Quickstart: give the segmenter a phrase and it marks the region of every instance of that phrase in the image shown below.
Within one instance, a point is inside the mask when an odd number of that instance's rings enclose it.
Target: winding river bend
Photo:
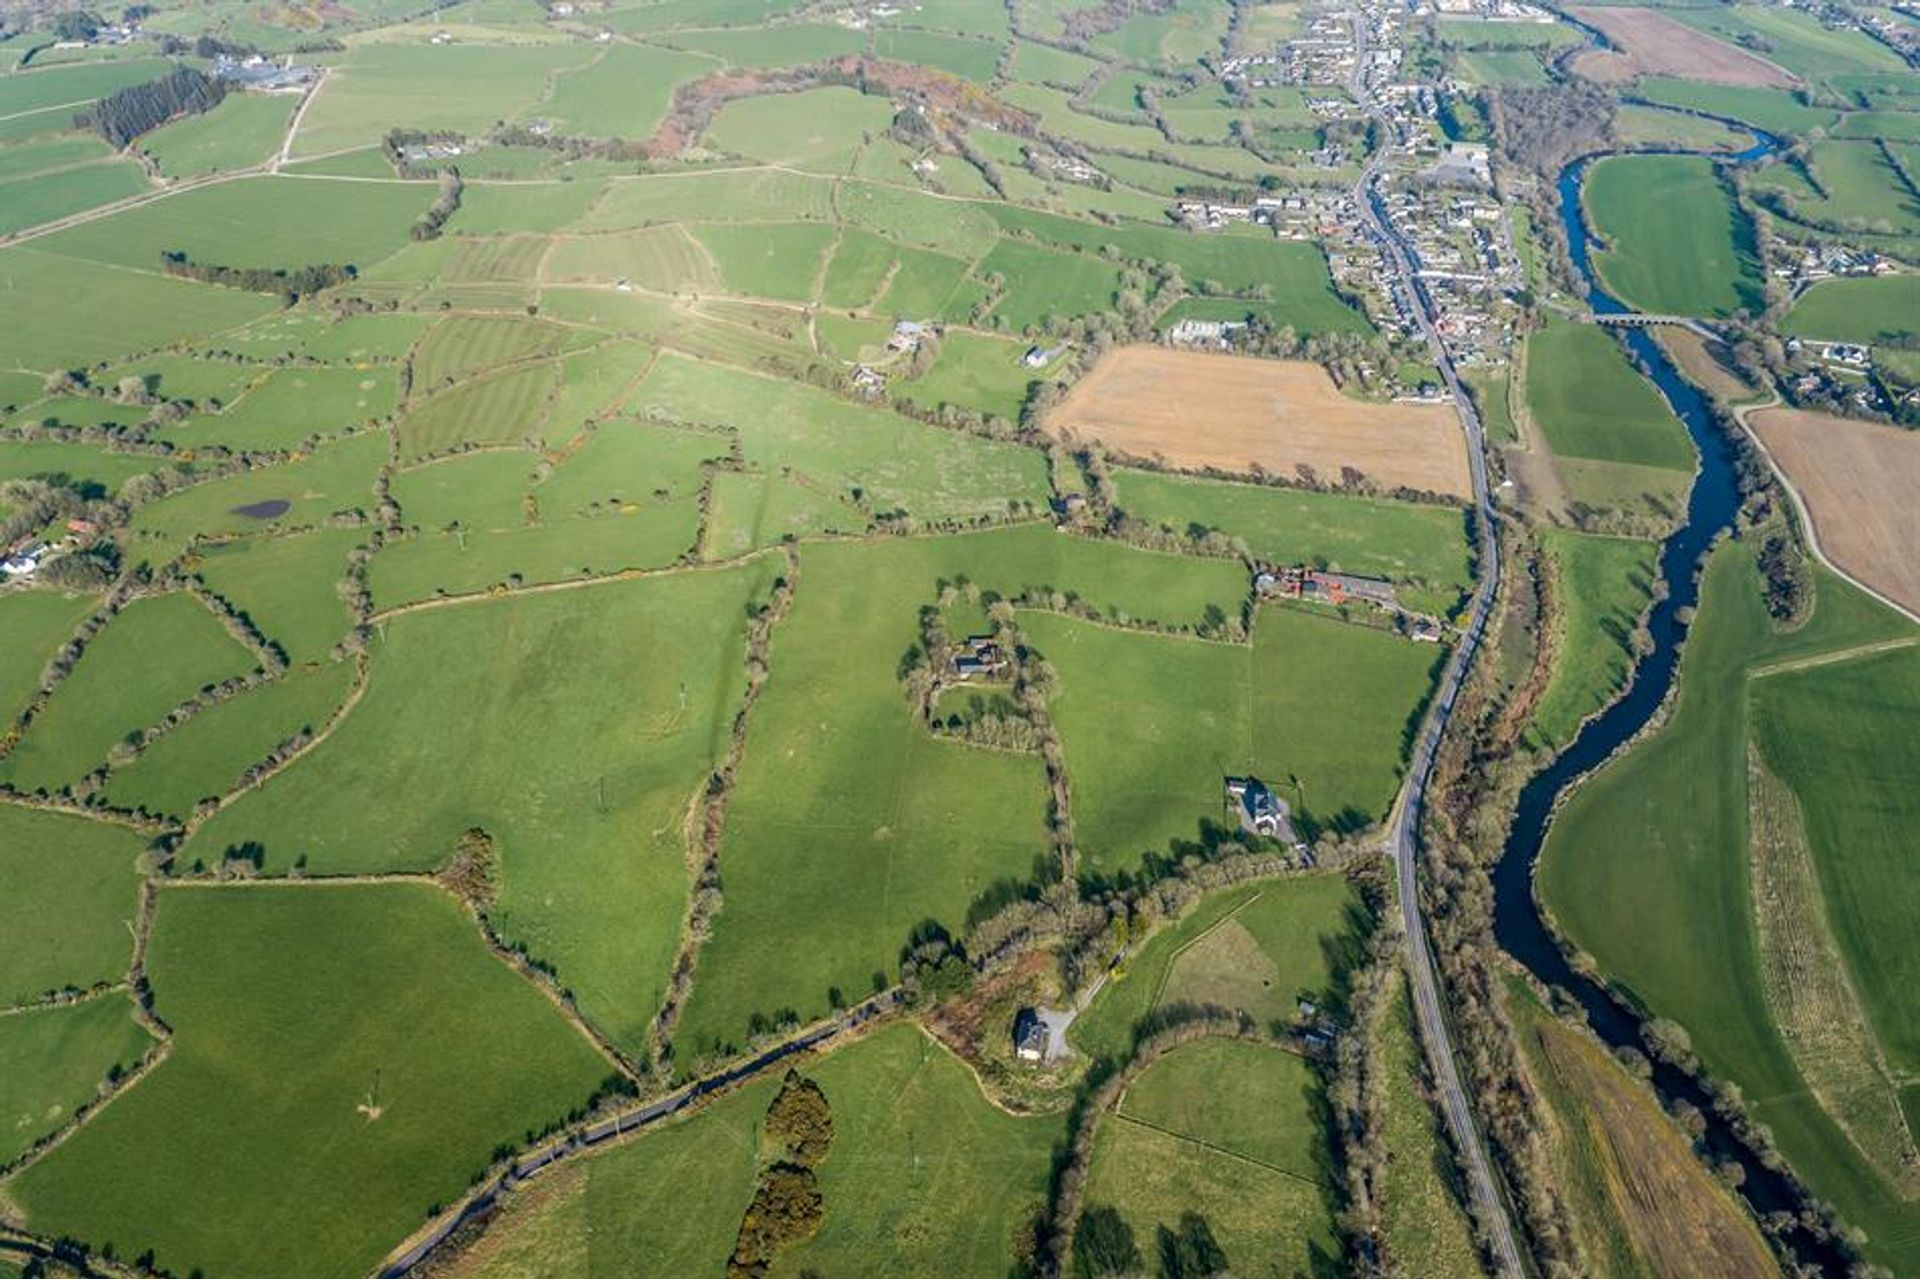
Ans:
[[[1523,787],[1506,847],[1495,869],[1495,934],[1500,945],[1544,983],[1564,989],[1578,1001],[1595,1033],[1610,1047],[1641,1047],[1642,1014],[1601,984],[1577,972],[1562,953],[1533,893],[1533,874],[1559,797],[1647,725],[1673,686],[1686,627],[1680,618],[1698,602],[1698,569],[1716,537],[1733,524],[1739,505],[1733,451],[1715,423],[1705,398],[1683,379],[1647,330],[1628,327],[1623,339],[1686,427],[1698,450],[1701,466],[1690,492],[1684,521],[1661,545],[1658,571],[1670,590],[1653,605],[1647,624],[1653,648],[1638,664],[1630,687],[1617,701],[1585,725],[1568,749]],[[1690,1075],[1656,1061],[1651,1082],[1663,1098],[1689,1101],[1707,1117],[1706,1145],[1718,1156],[1738,1161],[1746,1176],[1741,1192],[1757,1214],[1798,1209],[1802,1198],[1791,1180],[1769,1169],[1712,1110],[1711,1098]],[[1589,287],[1591,308],[1598,314],[1632,314],[1632,310],[1605,290],[1592,264],[1590,239],[1581,214],[1581,185],[1593,156],[1570,163],[1558,179],[1561,219],[1574,265]],[[1785,1239],[1800,1260],[1836,1273],[1845,1268],[1839,1252],[1799,1229]],[[1759,141],[1742,154],[1711,157],[1730,163],[1752,163],[1775,150],[1775,139],[1758,133]]]

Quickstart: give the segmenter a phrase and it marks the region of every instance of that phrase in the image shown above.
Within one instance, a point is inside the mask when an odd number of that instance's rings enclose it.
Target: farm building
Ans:
[[[1384,579],[1319,570],[1300,566],[1289,566],[1276,571],[1264,568],[1257,571],[1254,580],[1255,589],[1260,595],[1302,599],[1338,605],[1353,601],[1368,603],[1390,610],[1398,609],[1399,604],[1393,583]]]
[[[953,655],[951,662],[953,674],[960,679],[990,678],[1002,672],[1008,665],[1007,657],[991,635],[969,636]]]

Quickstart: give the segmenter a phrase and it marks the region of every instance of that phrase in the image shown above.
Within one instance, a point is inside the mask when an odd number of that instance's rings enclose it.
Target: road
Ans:
[[[1490,619],[1500,564],[1491,507],[1482,423],[1436,328],[1430,302],[1418,282],[1410,250],[1384,213],[1375,191],[1395,132],[1387,114],[1374,99],[1364,80],[1368,54],[1365,11],[1354,18],[1355,70],[1349,89],[1379,125],[1383,143],[1366,165],[1353,194],[1370,235],[1380,245],[1393,276],[1392,287],[1402,290],[1456,407],[1467,438],[1479,555],[1479,574],[1468,615],[1420,730],[1403,786],[1390,817],[1386,847],[1393,860],[1408,951],[1408,966],[1417,1019],[1452,1142],[1464,1165],[1474,1214],[1486,1229],[1498,1273],[1518,1279],[1526,1273],[1511,1218],[1460,1077],[1418,891],[1417,840],[1419,817],[1436,755],[1457,696]]]
[[[377,1279],[403,1279],[462,1226],[497,1206],[502,1193],[563,1161],[676,1114],[717,1091],[759,1073],[793,1055],[862,1026],[901,1006],[902,994],[889,989],[833,1018],[769,1047],[753,1057],[703,1077],[666,1096],[637,1105],[579,1129],[513,1160],[501,1174],[405,1243],[377,1271]]]

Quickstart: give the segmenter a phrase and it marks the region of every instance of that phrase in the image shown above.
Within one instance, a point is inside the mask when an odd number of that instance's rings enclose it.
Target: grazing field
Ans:
[[[218,415],[193,419],[167,432],[166,438],[181,448],[196,448],[212,442],[237,450],[293,450],[314,437],[337,436],[394,412],[399,397],[395,374],[389,369],[303,368],[274,369]]]
[[[1706,572],[1699,614],[1683,658],[1677,704],[1665,727],[1610,763],[1574,794],[1553,825],[1540,866],[1538,891],[1568,937],[1655,1014],[1679,1021],[1709,1072],[1737,1083],[1797,1174],[1871,1236],[1867,1256],[1898,1271],[1913,1268],[1920,1212],[1866,1162],[1805,1085],[1768,1007],[1755,940],[1751,891],[1747,743],[1760,729],[1750,705],[1772,695],[1748,674],[1765,664],[1815,657],[1914,633],[1910,626],[1828,573],[1814,571],[1815,613],[1795,631],[1778,631],[1765,616],[1753,549],[1737,542],[1716,553]],[[1857,873],[1868,874],[1888,839],[1901,838],[1890,829],[1863,847]],[[1804,805],[1824,801],[1844,812],[1859,792],[1800,796]],[[1893,937],[1866,938],[1856,931],[1843,947],[1894,946]],[[1881,916],[1837,923],[1836,933],[1883,926]],[[1822,887],[1855,871],[1822,865]]]
[[[413,353],[415,387],[421,392],[435,391],[467,374],[555,352],[569,337],[567,330],[547,322],[516,317],[454,315],[441,320],[421,339]]]
[[[1526,392],[1532,415],[1556,456],[1688,471],[1694,466],[1693,448],[1684,427],[1652,385],[1633,368],[1616,338],[1599,326],[1558,320],[1547,325],[1528,340]]]
[[[1596,266],[1608,289],[1637,309],[1659,314],[1691,316],[1726,316],[1737,310],[1758,311],[1765,307],[1760,268],[1754,253],[1752,229],[1734,203],[1712,161],[1696,156],[1611,156],[1592,165],[1582,189],[1585,212],[1606,247],[1595,255]]]
[[[1712,1176],[1643,1085],[1629,1077],[1591,1038],[1553,1018],[1517,980],[1509,980],[1506,1004],[1518,1027],[1526,1069],[1540,1090],[1552,1123],[1548,1130],[1553,1170],[1562,1189],[1590,1272],[1630,1275],[1687,1275],[1710,1279],[1738,1279],[1779,1274],[1778,1265],[1745,1211]]]
[[[558,238],[546,262],[545,275],[551,281],[612,283],[625,278],[638,286],[660,292],[699,292],[712,288],[718,281],[716,264],[703,246],[679,223],[616,234]]]
[[[819,1171],[824,1213],[821,1230],[783,1257],[781,1273],[938,1274],[1001,1279],[1015,1251],[1015,1236],[1043,1203],[1050,1148],[1063,1131],[1060,1117],[1011,1117],[988,1103],[967,1070],[942,1047],[910,1026],[894,1025],[797,1067],[822,1088],[832,1112],[834,1141]],[[501,1217],[451,1269],[452,1279],[607,1279],[637,1273],[708,1274],[722,1270],[753,1188],[760,1124],[776,1082],[769,1076],[715,1099],[696,1113],[528,1183],[510,1198]]]
[[[557,361],[538,361],[506,367],[503,371],[482,374],[419,403],[400,423],[402,457],[413,461],[468,446],[523,443],[541,440],[553,400],[558,393],[561,364]]]
[[[1603,708],[1625,685],[1634,664],[1633,636],[1653,597],[1657,544],[1643,539],[1596,536],[1555,528],[1542,530],[1541,539],[1551,577],[1550,596],[1556,610],[1550,639],[1554,655],[1549,679],[1532,716],[1530,734],[1537,743],[1553,748],[1569,743],[1585,718]]]
[[[1799,166],[1775,165],[1759,173],[1753,189],[1769,195],[1790,219],[1843,228],[1852,234],[1873,233],[1906,236],[1920,235],[1920,210],[1901,175],[1877,142],[1830,138],[1813,143],[1800,164],[1809,171],[1804,175]]]
[[[1775,63],[1685,24],[1655,9],[1576,6],[1568,10],[1582,22],[1603,32],[1614,45],[1624,50],[1637,76],[1669,76],[1730,85],[1786,88],[1795,85],[1795,77]]]
[[[705,59],[647,45],[627,43],[605,47],[596,58],[582,66],[565,69],[554,75],[552,91],[538,108],[539,115],[577,135],[642,138],[650,134],[666,113],[671,93],[678,84],[696,78],[712,66]]]
[[[1122,470],[1113,476],[1117,505],[1130,516],[1175,532],[1215,531],[1243,541],[1251,555],[1273,563],[1309,563],[1334,570],[1391,578],[1450,605],[1472,584],[1466,515],[1457,508],[1263,486],[1207,481],[1146,471]]]
[[[1727,347],[1721,342],[1705,338],[1691,330],[1674,326],[1662,326],[1653,331],[1655,340],[1689,382],[1723,405],[1730,405],[1757,398],[1756,389],[1737,368]]]
[[[1615,118],[1616,135],[1622,143],[1633,147],[1683,149],[1693,151],[1736,153],[1754,144],[1753,135],[1728,123],[1685,112],[1634,104],[1620,106]]]
[[[1032,385],[1039,380],[1021,361],[1025,343],[950,331],[939,342],[939,356],[931,369],[919,379],[895,383],[895,396],[934,411],[949,404],[1017,422]]]
[[[89,644],[70,675],[59,686],[12,753],[0,762],[0,777],[22,791],[58,791],[98,765],[124,737],[159,721],[166,713],[207,686],[246,672],[254,665],[252,655],[229,635],[211,613],[188,594],[170,593],[131,601]]]
[[[9,1162],[29,1150],[36,1141],[65,1125],[77,1109],[94,1099],[110,1071],[130,1069],[155,1042],[134,1018],[130,998],[117,992],[65,1007],[52,1007],[0,1016],[0,1163]]]
[[[345,662],[295,671],[204,712],[149,746],[135,761],[110,773],[105,794],[115,806],[186,819],[201,800],[224,795],[236,786],[247,769],[264,761],[272,751],[299,735],[317,733],[348,696],[354,668]]]
[[[387,455],[386,434],[367,431],[307,453],[294,454],[289,461],[198,484],[137,508],[129,524],[128,555],[160,564],[180,553],[195,538],[317,527],[330,517],[370,512],[375,506],[373,486],[376,473]]]
[[[1062,689],[1050,710],[1060,733],[1075,797],[1074,812],[1084,867],[1092,874],[1131,869],[1143,853],[1163,853],[1174,841],[1199,842],[1204,824],[1225,822],[1222,778],[1249,773],[1263,778],[1291,803],[1305,833],[1377,820],[1391,798],[1400,734],[1424,695],[1432,651],[1386,634],[1292,611],[1267,610],[1256,624],[1253,646],[1129,633],[1067,618],[1035,615],[1021,621],[1031,641],[1056,669]]]
[[[292,537],[241,540],[209,546],[196,567],[208,589],[228,601],[295,664],[319,660],[343,637],[353,620],[338,589],[345,576],[349,552],[367,539],[363,529],[331,529]]]
[[[844,173],[852,162],[854,151],[866,137],[884,135],[892,118],[892,109],[884,98],[865,95],[851,88],[831,87],[797,93],[744,98],[727,104],[714,118],[705,139],[712,148],[750,159],[828,173]]]
[[[162,174],[175,178],[239,169],[262,162],[276,153],[298,100],[278,95],[232,94],[212,112],[172,122],[142,137],[140,147],[156,160]]]
[[[1870,344],[1902,341],[1920,337],[1920,274],[1821,281],[1800,296],[1782,322],[1783,331],[1808,338]]]
[[[158,1012],[175,1030],[172,1054],[154,1073],[9,1186],[35,1228],[154,1255],[167,1268],[319,1277],[366,1270],[432,1206],[458,1195],[498,1142],[520,1140],[584,1102],[611,1068],[534,990],[488,951],[464,910],[436,887],[409,886],[176,888],[162,894],[149,959]],[[164,1169],[194,1166],[194,1196],[206,1211],[178,1212],[179,1185]]]
[[[14,591],[0,597],[0,718],[0,722],[10,723],[38,686],[47,662],[71,636],[79,623],[99,605],[97,596],[48,591]]]
[[[1812,14],[1757,4],[1732,4],[1708,10],[1676,10],[1676,17],[1690,26],[1711,31],[1727,41],[1752,42],[1768,51],[1769,61],[1805,79],[1818,81],[1859,72],[1903,72],[1907,69],[1898,54],[1865,32],[1844,27],[1828,28]]]
[[[1844,570],[1913,611],[1920,611],[1920,558],[1913,549],[1920,544],[1920,509],[1915,508],[1913,484],[1920,475],[1920,434],[1872,423],[1789,409],[1769,409],[1751,416],[1749,425],[1805,503],[1823,552]]]
[[[123,979],[134,947],[127,923],[137,912],[138,861],[148,841],[126,828],[78,817],[0,804],[0,878],[8,887],[0,908],[9,944],[0,954],[0,1005],[13,1006],[65,988],[83,989],[95,983]]]
[[[688,887],[682,826],[688,805],[722,751],[741,688],[746,605],[764,593],[773,569],[765,563],[427,611],[385,622],[365,696],[336,732],[306,760],[223,811],[189,842],[183,856],[212,859],[234,844],[258,843],[270,874],[301,864],[319,874],[432,869],[447,859],[465,830],[487,830],[499,855],[499,900],[490,917],[501,934],[550,966],[589,1016],[620,1044],[635,1046],[660,1000]],[[593,741],[594,763],[583,768],[572,747]],[[655,624],[660,616],[678,619],[669,631]]]
[[[1315,365],[1189,353],[1154,347],[1128,347],[1109,352],[1050,415],[1047,426],[1056,433],[1097,439],[1124,455],[1161,458],[1174,467],[1243,471],[1257,468],[1287,476],[1304,464],[1331,482],[1350,466],[1376,486],[1463,495],[1469,492],[1464,437],[1450,408],[1371,404],[1341,396],[1323,370]]]
[[[122,161],[112,159],[0,180],[0,234],[35,227],[80,212],[134,196],[150,189],[137,168]]]
[[[722,224],[689,228],[716,266],[720,283],[725,290],[744,296],[803,302],[812,298],[823,258],[833,239],[834,229],[818,223]]]
[[[1086,1192],[1089,1210],[1118,1210],[1144,1254],[1158,1252],[1162,1239],[1187,1230],[1186,1215],[1196,1213],[1235,1273],[1311,1274],[1337,1251],[1331,1202],[1333,1174],[1327,1162],[1318,1088],[1310,1070],[1297,1058],[1259,1044],[1202,1042],[1179,1048],[1141,1074],[1115,1111],[1100,1119]],[[1215,1099],[1197,1114],[1155,1104],[1169,1095]]]
[[[369,582],[377,607],[386,608],[442,595],[456,595],[493,589],[590,578],[629,570],[667,567],[692,551],[700,515],[693,499],[678,499],[630,509],[607,510],[598,514],[511,529],[430,533],[388,546],[370,567]]]
[[[1831,126],[1836,118],[1834,109],[1808,106],[1786,89],[1712,84],[1682,79],[1650,77],[1640,80],[1637,93],[1653,103],[1727,117],[1778,134],[1791,135]]]
[[[828,533],[855,534],[865,531],[867,521],[857,509],[833,496],[778,476],[722,471],[713,477],[705,555],[719,560],[792,539]]]
[[[1424,1054],[1415,1037],[1412,1004],[1404,993],[1390,1001],[1378,1031],[1385,1079],[1385,1145],[1393,1154],[1386,1174],[1383,1225],[1392,1253],[1416,1273],[1438,1279],[1475,1279],[1483,1273],[1470,1219],[1461,1205],[1459,1174],[1446,1145],[1438,1115],[1429,1101]]]

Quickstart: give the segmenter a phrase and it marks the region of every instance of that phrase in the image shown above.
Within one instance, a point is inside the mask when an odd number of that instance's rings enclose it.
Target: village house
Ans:
[[[1016,1056],[1023,1061],[1038,1063],[1046,1056],[1047,1036],[1046,1026],[1032,1007],[1024,1007],[1018,1011],[1014,1020],[1012,1036]]]
[[[930,326],[924,322],[901,320],[896,323],[886,344],[887,350],[897,353],[910,353],[918,350],[927,336],[932,332]]]
[[[988,679],[1000,674],[1010,665],[1007,656],[991,635],[974,635],[967,638],[957,649],[951,659],[952,672],[959,680]]]
[[[1302,566],[1288,566],[1276,572],[1270,569],[1259,569],[1254,578],[1255,591],[1264,596],[1278,596],[1340,605],[1352,601],[1368,603],[1390,610],[1398,610],[1399,604],[1393,583],[1384,579],[1319,570]]]

